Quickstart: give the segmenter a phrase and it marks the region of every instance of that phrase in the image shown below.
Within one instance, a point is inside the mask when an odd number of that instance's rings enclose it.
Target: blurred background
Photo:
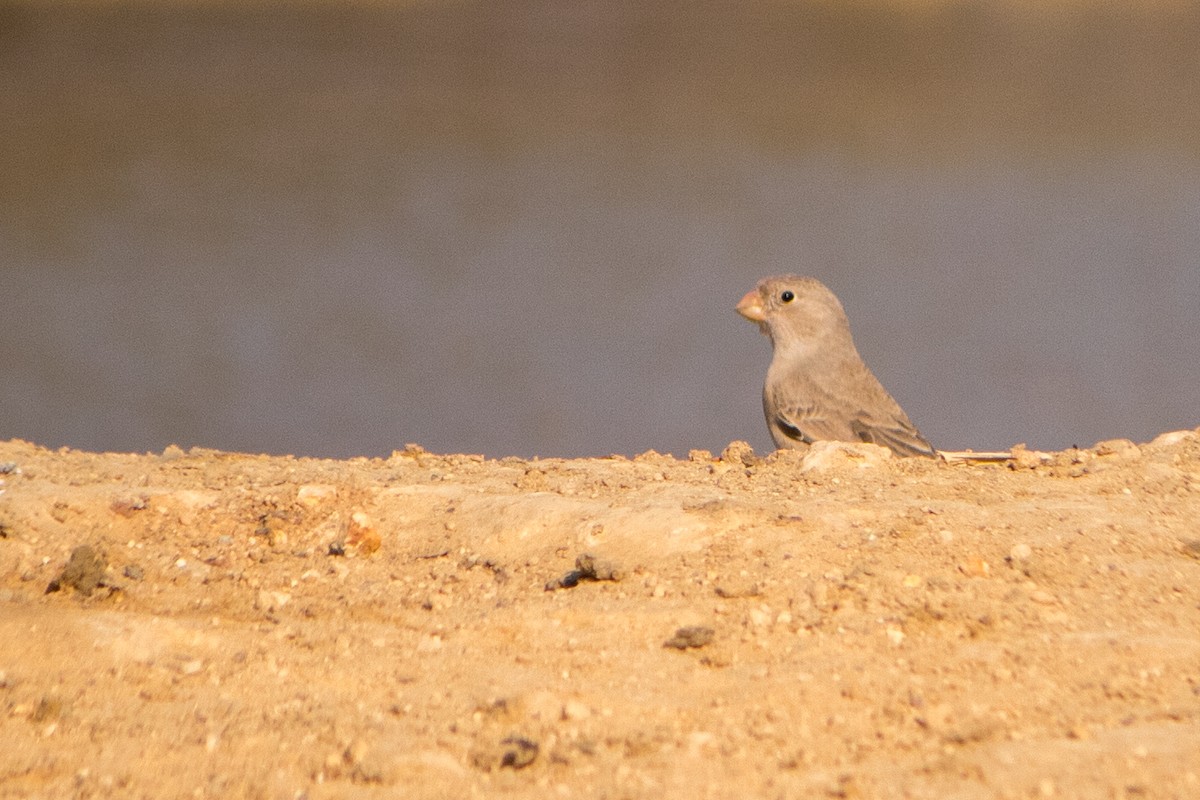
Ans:
[[[790,271],[820,277],[842,297],[863,356],[930,440],[943,449],[1058,448],[1200,425],[1200,5],[1181,2],[784,2],[780,0],[655,2],[518,0],[332,3],[48,2],[0,0],[0,437],[97,450],[158,451],[168,444],[318,456],[385,455],[411,441],[437,452],[566,456],[719,450],[733,438],[770,450],[759,398],[771,346],[732,306],[762,276]]]

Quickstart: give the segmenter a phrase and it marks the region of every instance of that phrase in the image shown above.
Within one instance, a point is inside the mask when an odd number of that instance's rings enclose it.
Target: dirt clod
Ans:
[[[599,558],[589,553],[584,553],[577,556],[575,569],[566,573],[561,577],[548,582],[545,586],[545,591],[551,591],[563,588],[572,588],[582,581],[621,581],[624,577],[624,571],[620,566],[611,560]]]
[[[683,650],[691,648],[702,648],[713,640],[715,632],[711,627],[703,626],[687,626],[677,629],[673,635],[663,643],[663,647]]]
[[[104,581],[107,562],[103,555],[90,545],[84,544],[75,548],[62,572],[47,585],[46,593],[58,592],[65,587],[70,588],[86,596],[90,596]]]
[[[519,770],[529,766],[536,760],[540,749],[536,741],[517,735],[509,735],[493,745],[481,745],[472,752],[472,762],[476,768],[487,771],[503,768]]]

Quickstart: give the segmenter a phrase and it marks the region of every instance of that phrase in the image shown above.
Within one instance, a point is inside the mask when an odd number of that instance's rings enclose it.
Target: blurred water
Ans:
[[[1137,10],[1098,2],[1047,4],[620,3],[505,2],[301,7],[0,3],[0,436],[92,449],[157,450],[168,444],[325,456],[377,455],[416,441],[433,450],[552,456],[718,449],[734,438],[769,447],[758,399],[770,347],[731,307],[760,276],[789,270],[822,277],[843,298],[865,358],[929,438],[941,448],[1058,447],[1200,425],[1200,9],[1166,2]]]

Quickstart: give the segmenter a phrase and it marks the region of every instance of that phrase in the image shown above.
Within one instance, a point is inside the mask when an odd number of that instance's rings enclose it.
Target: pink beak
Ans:
[[[761,303],[760,293],[756,290],[751,290],[739,301],[736,307],[737,312],[747,319],[754,322],[761,323],[765,321],[765,313]]]

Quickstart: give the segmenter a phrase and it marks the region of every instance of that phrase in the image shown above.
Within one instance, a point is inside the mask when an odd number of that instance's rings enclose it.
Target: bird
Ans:
[[[763,408],[770,434],[778,449],[796,448],[822,440],[874,443],[888,448],[897,456],[938,458],[938,454],[863,361],[855,345],[843,306],[833,292],[816,278],[791,275],[763,278],[736,306],[737,313],[756,324],[772,342],[773,354],[763,388]]]

